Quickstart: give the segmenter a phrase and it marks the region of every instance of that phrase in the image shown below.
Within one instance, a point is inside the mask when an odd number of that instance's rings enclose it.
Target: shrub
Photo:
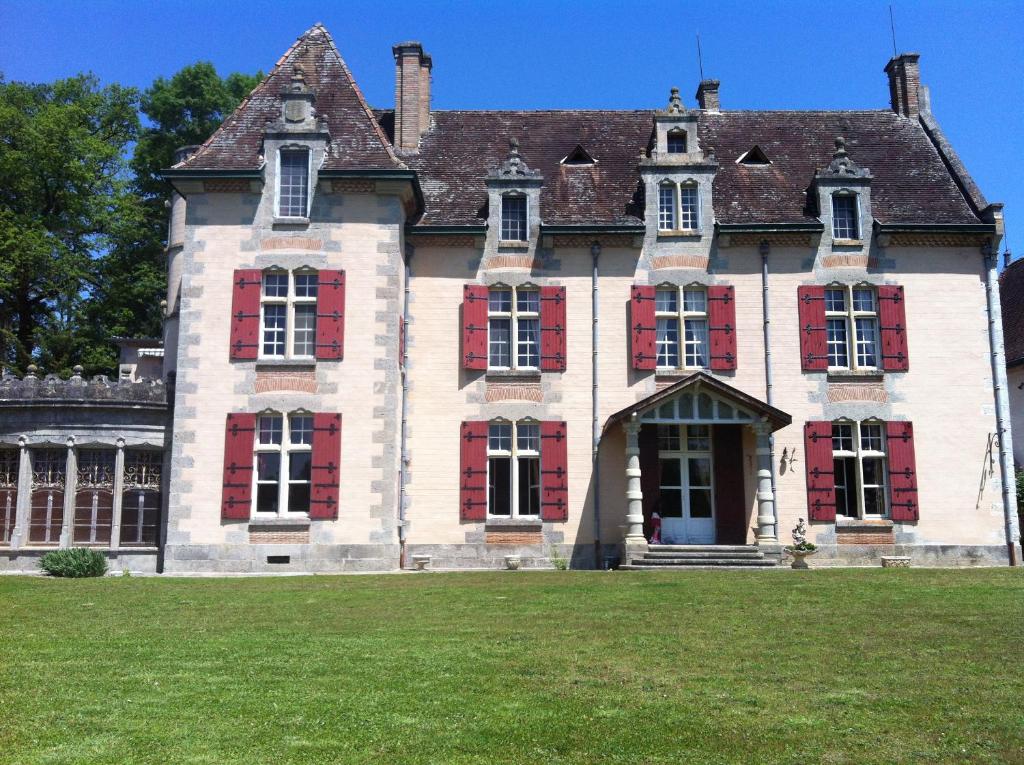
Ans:
[[[72,578],[95,577],[103,576],[107,570],[107,561],[105,555],[99,551],[87,548],[71,548],[52,551],[43,556],[39,563],[41,569],[52,576]]]

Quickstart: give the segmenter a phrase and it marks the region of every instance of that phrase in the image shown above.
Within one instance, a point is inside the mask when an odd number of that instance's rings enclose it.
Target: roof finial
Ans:
[[[670,91],[670,98],[667,111],[670,113],[680,113],[684,111],[684,108],[680,96],[680,92],[678,87],[673,87]]]
[[[834,143],[836,149],[833,155],[833,159],[840,159],[847,156],[845,138],[841,136],[836,136]]]

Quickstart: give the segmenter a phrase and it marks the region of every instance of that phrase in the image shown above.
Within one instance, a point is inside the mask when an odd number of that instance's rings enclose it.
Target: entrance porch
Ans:
[[[700,371],[611,416],[604,429],[620,426],[625,430],[626,484],[627,509],[623,564],[627,566],[682,565],[730,565],[767,565],[781,557],[772,485],[770,433],[791,423],[790,416]],[[748,545],[748,527],[753,526],[754,545]]]

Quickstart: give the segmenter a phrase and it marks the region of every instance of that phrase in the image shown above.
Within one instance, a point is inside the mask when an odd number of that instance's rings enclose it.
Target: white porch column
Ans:
[[[776,520],[774,494],[772,490],[772,467],[771,463],[769,438],[771,431],[770,425],[763,420],[755,423],[751,426],[756,436],[756,452],[758,460],[758,488],[757,493],[758,509],[756,535],[757,546],[772,546],[777,547],[779,543],[776,528]]]
[[[75,436],[70,436],[67,440],[67,449],[62,528],[58,547],[64,548],[72,546],[73,538],[73,526],[76,503],[77,483],[77,457],[75,449]]]
[[[643,512],[642,501],[639,435],[641,425],[635,413],[623,426],[626,434],[626,466],[627,488],[626,494],[628,505],[626,521],[627,525],[625,540],[625,563],[630,563],[635,555],[641,555],[647,550],[647,541],[643,531]]]
[[[18,491],[16,502],[16,518],[11,540],[11,547],[15,549],[25,546],[28,542],[29,536],[30,510],[32,483],[32,470],[28,442],[25,436],[20,436],[19,441],[19,458]]]
[[[120,532],[122,513],[122,507],[124,476],[125,444],[124,438],[120,437],[116,440],[115,472],[113,478],[112,517],[110,547],[113,551],[120,547]]]

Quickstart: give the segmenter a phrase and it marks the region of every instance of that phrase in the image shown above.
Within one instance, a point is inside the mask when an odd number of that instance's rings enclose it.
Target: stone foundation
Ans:
[[[414,569],[413,556],[428,555],[431,559],[429,568],[433,570],[472,569],[506,569],[505,557],[511,555],[520,556],[520,569],[555,569],[551,553],[564,557],[571,569],[596,569],[593,545],[550,544],[542,545],[468,543],[464,544],[409,544],[406,551],[406,569]]]
[[[170,575],[202,573],[215,574],[249,573],[266,574],[377,572],[398,570],[399,545],[343,544],[336,545],[271,543],[238,545],[229,544],[217,545],[192,544],[188,545],[167,545],[163,572]]]
[[[909,556],[911,567],[962,567],[1009,566],[1009,555],[1007,545],[949,545],[845,544],[818,545],[818,551],[807,560],[811,568],[861,566],[879,567],[883,557],[898,556]],[[787,556],[784,562],[792,559]]]
[[[156,548],[134,549],[125,549],[114,551],[101,548],[94,548],[105,553],[108,559],[108,573],[117,574],[126,570],[133,574],[154,574],[157,570],[157,560],[158,554]],[[35,574],[41,573],[38,562],[46,553],[54,551],[58,547],[26,548],[0,551],[0,573]]]

